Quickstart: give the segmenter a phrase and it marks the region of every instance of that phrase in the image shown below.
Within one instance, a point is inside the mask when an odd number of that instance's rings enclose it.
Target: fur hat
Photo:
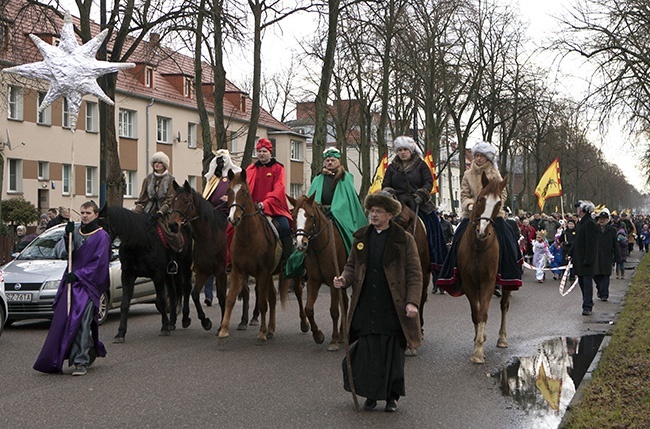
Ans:
[[[396,153],[399,148],[405,148],[409,150],[412,154],[416,154],[422,157],[422,152],[416,143],[411,137],[405,136],[399,136],[393,141],[393,147]]]
[[[152,155],[151,159],[151,163],[152,167],[155,162],[162,162],[166,170],[170,169],[169,168],[170,161],[168,156],[163,152],[157,152]]]
[[[388,211],[393,216],[399,215],[402,209],[401,203],[397,200],[388,192],[384,190],[381,190],[375,193],[367,195],[364,202],[364,206],[366,210],[370,210],[374,206],[381,207]]]
[[[496,155],[497,150],[491,143],[483,141],[478,141],[472,148],[472,155],[476,155],[478,153],[485,155],[490,162],[494,163]]]
[[[269,150],[269,152],[273,153],[273,146],[270,140],[269,140],[265,138],[260,138],[257,143],[256,146],[256,150],[260,150],[262,148]]]
[[[595,210],[595,206],[591,201],[585,200],[579,200],[575,205],[580,211],[584,211],[586,213],[591,213]]]
[[[334,147],[329,147],[331,148],[326,148],[323,152],[323,159],[330,158],[328,157],[333,157],[339,159],[341,158],[341,154],[339,150],[338,149]]]
[[[215,154],[211,161],[207,172],[204,176],[207,181],[208,181],[215,175],[218,164],[218,159],[222,158],[223,162],[223,166],[221,172],[221,177],[225,177],[228,175],[228,171],[232,170],[234,174],[241,172],[241,168],[237,166],[233,163],[228,150],[224,149],[219,149]]]

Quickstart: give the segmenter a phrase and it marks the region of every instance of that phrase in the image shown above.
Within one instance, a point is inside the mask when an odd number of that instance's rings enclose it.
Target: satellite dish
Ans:
[[[9,150],[13,150],[11,145],[10,134],[8,129],[6,129],[6,141],[4,142],[0,142],[0,152],[2,149],[3,151],[5,147],[9,149]],[[21,142],[20,145],[20,146],[25,145],[25,142]]]

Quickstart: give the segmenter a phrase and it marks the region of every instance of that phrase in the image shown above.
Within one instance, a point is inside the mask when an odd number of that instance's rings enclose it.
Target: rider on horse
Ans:
[[[502,177],[494,164],[496,156],[496,148],[488,142],[477,142],[471,150],[474,157],[470,169],[465,172],[461,184],[461,197],[462,219],[456,230],[450,250],[444,262],[437,284],[449,292],[455,293],[458,287],[457,268],[457,260],[458,244],[469,222],[469,218],[476,199],[482,188],[481,176],[484,171],[488,179],[501,181]],[[520,268],[521,254],[511,228],[506,224],[503,204],[508,196],[505,187],[501,194],[502,207],[494,222],[494,226],[500,246],[499,265],[497,284],[512,289],[518,289],[522,284],[521,277],[522,273]],[[500,297],[500,292],[494,292]]]
[[[184,240],[180,231],[176,233],[172,232],[167,225],[166,219],[171,212],[171,203],[175,194],[173,185],[174,181],[174,177],[168,172],[170,161],[168,156],[163,152],[155,152],[151,159],[151,164],[154,171],[146,176],[142,184],[140,196],[136,201],[133,210],[137,213],[151,215],[150,219],[152,223],[156,224],[162,239],[165,243],[173,252],[177,253],[181,252],[184,245]],[[179,265],[172,258],[169,263],[167,270],[169,274],[176,274]]]
[[[282,260],[286,261],[293,247],[290,223],[292,216],[287,204],[284,166],[272,157],[273,145],[268,139],[262,138],[257,141],[256,149],[258,161],[248,166],[246,170],[246,176],[252,198],[258,209],[264,212],[267,216],[271,216],[278,226],[278,231],[282,245]]]
[[[447,249],[439,219],[430,198],[430,194],[433,186],[433,177],[431,171],[422,158],[422,151],[411,137],[401,136],[395,139],[394,148],[397,154],[387,168],[382,184],[382,189],[394,193],[399,201],[416,212],[426,227],[430,259],[433,271],[439,271],[447,253]]]

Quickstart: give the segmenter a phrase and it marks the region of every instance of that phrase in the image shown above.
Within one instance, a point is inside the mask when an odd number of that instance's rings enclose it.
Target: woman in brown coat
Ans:
[[[392,412],[397,409],[397,399],[405,394],[404,375],[404,354],[406,346],[418,348],[422,340],[418,314],[422,287],[422,274],[414,238],[390,220],[401,212],[401,204],[384,190],[368,196],[365,201],[365,207],[369,212],[370,225],[360,228],[354,235],[354,240],[348,260],[341,276],[334,278],[334,287],[352,286],[352,292],[347,330],[351,341],[355,342],[351,348],[351,363],[355,386],[358,394],[367,398],[363,409],[373,410],[379,400],[386,400],[385,411]],[[349,391],[346,366],[344,361],[344,388]]]

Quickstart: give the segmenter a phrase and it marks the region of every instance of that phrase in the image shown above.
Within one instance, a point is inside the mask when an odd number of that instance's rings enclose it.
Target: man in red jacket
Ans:
[[[284,166],[272,157],[273,145],[268,139],[262,138],[257,141],[256,149],[258,161],[248,166],[246,170],[246,176],[250,191],[257,208],[276,221],[283,249],[283,261],[286,261],[292,250],[292,243],[290,221],[292,216],[287,204]]]

